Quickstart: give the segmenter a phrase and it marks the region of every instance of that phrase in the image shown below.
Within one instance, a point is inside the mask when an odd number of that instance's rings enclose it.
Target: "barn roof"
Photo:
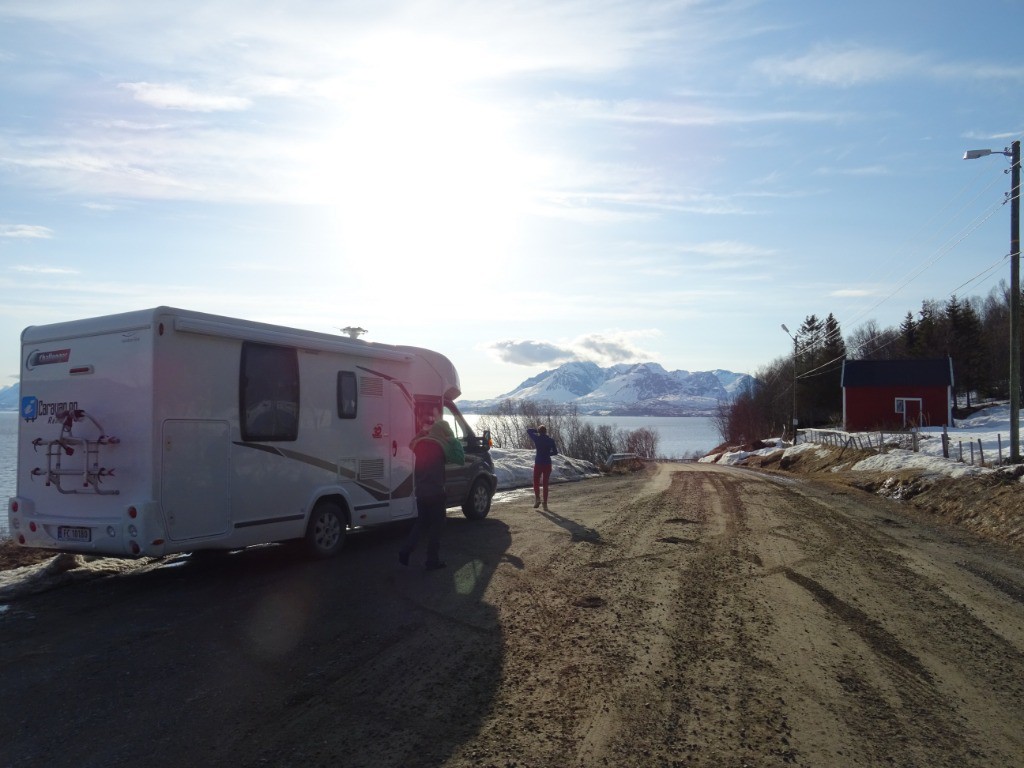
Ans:
[[[842,387],[939,386],[952,386],[953,380],[950,358],[935,359],[895,360],[844,360],[842,382]]]

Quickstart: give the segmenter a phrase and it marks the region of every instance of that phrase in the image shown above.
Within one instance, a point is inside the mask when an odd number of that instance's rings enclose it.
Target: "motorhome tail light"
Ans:
[[[133,519],[137,518],[138,512],[136,507],[130,506],[128,509],[128,516]]]
[[[34,533],[35,532],[37,531],[37,527],[35,522],[34,521],[30,522],[29,527],[30,531]]]
[[[20,544],[24,545],[26,542],[25,538],[23,534],[19,534],[18,539],[19,544]]]
[[[141,550],[138,544],[134,541],[130,541],[129,544],[132,554],[137,555],[139,554]]]
[[[17,500],[13,500],[11,503],[11,511],[16,513],[19,509],[19,506]]]

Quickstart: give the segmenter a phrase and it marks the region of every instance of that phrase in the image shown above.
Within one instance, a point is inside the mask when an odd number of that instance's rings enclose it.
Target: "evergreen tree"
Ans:
[[[828,423],[837,419],[841,413],[841,369],[846,350],[839,324],[834,315],[830,314],[823,323],[813,314],[806,318],[796,336],[797,344],[797,396],[800,424],[804,426],[814,426]]]
[[[914,357],[918,344],[918,325],[915,321],[911,312],[909,310],[899,328],[899,333],[902,357]]]
[[[945,301],[923,300],[916,316],[910,310],[898,326],[882,330],[872,319],[851,334],[848,341],[843,344],[838,323],[831,313],[823,322],[815,315],[808,316],[795,335],[794,355],[776,361],[758,375],[758,384],[738,399],[734,408],[724,408],[721,414],[723,434],[742,435],[750,440],[758,430],[772,435],[776,424],[787,426],[792,415],[794,383],[800,427],[826,423],[841,414],[841,365],[844,354],[857,359],[927,359],[953,357],[956,390],[971,399],[977,396],[1007,398],[1009,391],[1010,297],[1007,285],[1003,281],[983,299],[962,300],[954,296]],[[1024,339],[1022,335],[1022,358],[1024,354]]]
[[[917,324],[918,338],[918,344],[912,357],[926,359],[943,357],[947,355],[948,348],[946,316],[938,302],[931,300],[924,300],[919,313],[920,317]]]
[[[964,397],[967,406],[970,407],[972,393],[976,391],[981,381],[981,371],[983,346],[982,327],[981,321],[971,304],[966,301],[959,301],[954,294],[947,302],[945,311],[949,330],[949,353],[953,362],[955,391]]]

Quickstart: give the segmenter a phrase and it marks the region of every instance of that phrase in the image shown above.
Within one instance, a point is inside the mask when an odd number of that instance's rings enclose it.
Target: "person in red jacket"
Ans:
[[[543,504],[543,510],[548,511],[548,497],[549,481],[552,470],[552,456],[559,454],[554,440],[547,433],[546,425],[540,425],[536,429],[530,428],[526,431],[534,444],[536,451],[533,473],[533,485],[535,496],[534,508],[537,508]]]

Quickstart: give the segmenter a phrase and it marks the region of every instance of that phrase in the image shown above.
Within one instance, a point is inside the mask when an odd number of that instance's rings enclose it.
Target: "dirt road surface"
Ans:
[[[443,549],[449,568],[434,573],[396,563],[400,532],[377,532],[352,539],[340,559],[309,563],[285,547],[258,548],[212,560],[173,559],[7,601],[0,615],[0,766],[367,766],[518,766],[1020,766],[1024,761],[1024,568],[1020,555],[908,516],[896,502],[822,483],[709,465],[659,464],[640,474],[602,478],[553,488],[550,514],[533,510],[528,496],[514,494],[478,524],[451,515]]]

